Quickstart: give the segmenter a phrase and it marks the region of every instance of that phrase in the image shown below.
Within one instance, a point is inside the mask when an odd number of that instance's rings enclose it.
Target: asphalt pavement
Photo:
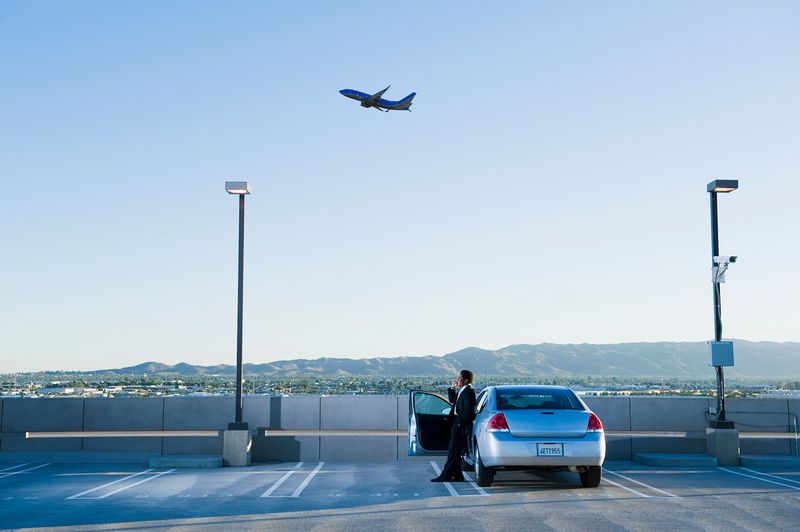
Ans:
[[[135,464],[0,464],[0,529],[66,527],[90,530],[124,530],[158,528],[193,530],[432,530],[653,530],[670,528],[684,530],[797,530],[800,525],[800,469],[727,467],[707,468],[658,468],[625,461],[606,461],[602,484],[597,488],[582,488],[577,473],[498,473],[494,486],[483,489],[473,482],[431,483],[443,460],[397,462],[301,462],[260,464],[245,468],[198,469],[151,469]]]

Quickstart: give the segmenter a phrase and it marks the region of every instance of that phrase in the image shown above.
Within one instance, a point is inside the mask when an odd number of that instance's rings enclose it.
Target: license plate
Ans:
[[[537,456],[564,456],[563,449],[563,443],[537,443],[536,446]]]

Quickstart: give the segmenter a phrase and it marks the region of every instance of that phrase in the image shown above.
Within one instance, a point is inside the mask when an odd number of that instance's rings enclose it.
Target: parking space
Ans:
[[[603,482],[615,481],[623,486],[639,490],[645,495],[653,496],[659,494],[681,498],[694,497],[737,495],[750,495],[777,492],[785,493],[800,492],[800,482],[784,476],[795,474],[790,471],[761,472],[747,468],[737,467],[702,468],[674,468],[667,470],[645,466],[629,462],[608,462],[604,468],[605,476]]]
[[[66,498],[69,500],[75,500],[79,499],[86,500],[96,500],[103,499],[140,486],[145,483],[149,482],[175,471],[174,469],[163,471],[158,471],[151,469],[145,469],[102,484],[82,491]]]
[[[743,467],[739,468],[739,472],[756,474],[760,477],[765,477],[774,479],[785,483],[789,483],[795,486],[800,486],[800,469],[791,469],[785,468],[781,469],[775,468],[752,468]]]
[[[557,472],[498,472],[494,486],[482,488],[475,483],[474,473],[466,473],[466,482],[433,483],[429,480],[440,472],[441,460],[360,463],[344,462],[302,462],[261,464],[246,468],[156,470],[134,465],[4,464],[0,466],[0,521],[5,528],[69,525],[107,525],[152,522],[173,524],[198,520],[225,523],[246,516],[258,516],[273,521],[294,516],[298,519],[323,520],[328,528],[348,528],[346,521],[337,521],[337,515],[371,515],[388,511],[412,522],[425,514],[434,521],[456,507],[486,514],[498,526],[514,527],[516,516],[526,513],[557,516],[557,520],[570,520],[586,513],[594,516],[596,528],[615,527],[621,514],[643,522],[682,526],[695,523],[697,512],[748,507],[748,513],[742,514],[740,526],[772,526],[780,528],[800,520],[800,471],[788,469],[772,470],[740,467],[660,469],[629,462],[606,462],[601,486],[593,489],[582,488],[577,474]]]
[[[0,500],[6,501],[25,500],[32,500],[44,498],[55,499],[65,498],[76,492],[92,488],[101,483],[110,482],[142,470],[141,466],[124,464],[118,465],[83,465],[78,469],[73,465],[42,463],[19,464],[12,469],[4,464],[0,473]]]

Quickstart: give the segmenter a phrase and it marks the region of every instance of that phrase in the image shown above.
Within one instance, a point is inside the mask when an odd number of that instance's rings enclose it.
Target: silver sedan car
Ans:
[[[483,389],[477,397],[475,421],[467,452],[462,461],[462,468],[475,470],[478,484],[484,487],[491,486],[497,471],[526,470],[570,471],[579,473],[582,485],[586,487],[596,487],[600,484],[606,448],[602,422],[569,387],[527,385],[522,386],[493,386]],[[450,404],[444,398],[430,392],[411,391],[409,406],[409,455],[438,454],[446,452],[449,435],[447,420]]]

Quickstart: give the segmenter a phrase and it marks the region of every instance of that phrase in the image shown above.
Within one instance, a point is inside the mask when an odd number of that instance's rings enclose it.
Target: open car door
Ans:
[[[417,390],[411,390],[409,394],[408,449],[408,456],[431,455],[440,455],[447,454],[450,436],[451,424],[449,418],[449,414],[452,407],[451,403],[439,395],[432,392]]]

